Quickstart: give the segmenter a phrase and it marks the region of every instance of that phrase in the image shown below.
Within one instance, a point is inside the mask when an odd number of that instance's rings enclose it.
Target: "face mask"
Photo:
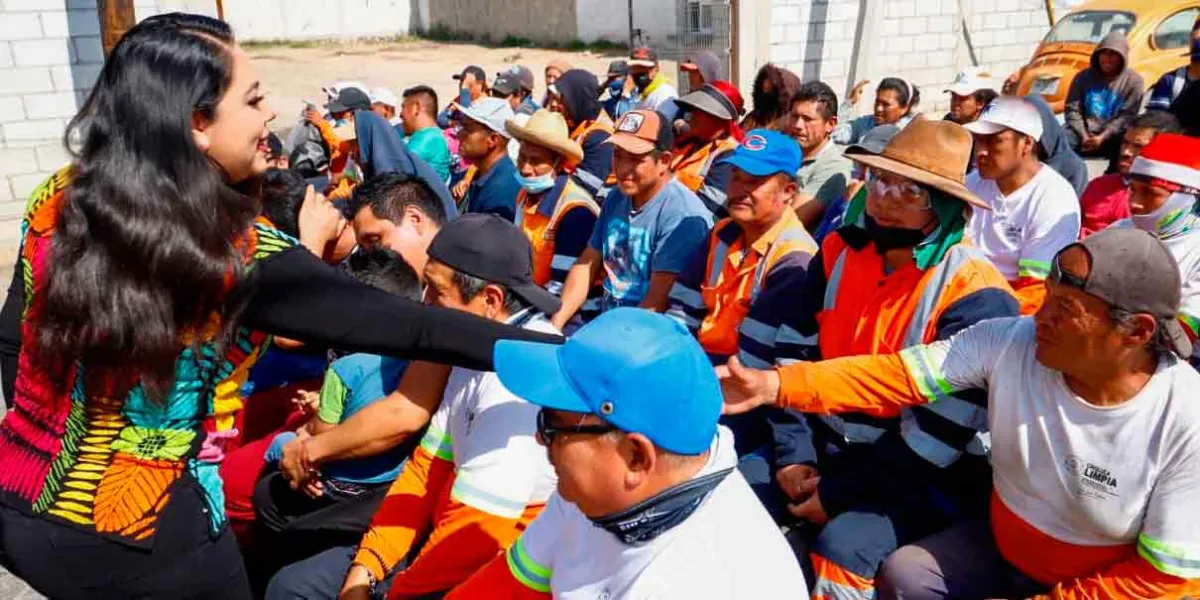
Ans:
[[[630,508],[610,516],[590,519],[595,525],[608,531],[626,545],[638,545],[646,543],[684,522],[701,504],[704,500],[725,478],[734,469],[726,469],[684,483],[666,490]]]
[[[1195,213],[1196,196],[1182,192],[1175,192],[1156,210],[1144,215],[1132,215],[1132,220],[1136,228],[1155,234],[1161,239],[1168,239],[1191,230],[1199,218]]]
[[[652,81],[652,77],[647,73],[640,73],[633,76],[635,84],[639,90],[643,90],[650,85]]]
[[[348,120],[344,118],[334,120],[334,128],[339,128],[344,126],[348,124]]]
[[[610,92],[610,95],[619,96],[623,92],[625,83],[624,79],[619,78],[609,83],[608,88]]]
[[[922,242],[928,236],[922,230],[880,226],[870,215],[864,215],[866,228],[877,249],[881,253],[894,249],[909,248],[914,248]]]
[[[555,183],[555,178],[553,173],[526,178],[518,172],[513,175],[520,185],[527,193],[536,195],[544,192],[554,187]]]
[[[1200,39],[1192,41],[1190,53],[1190,57],[1193,62],[1200,61]]]

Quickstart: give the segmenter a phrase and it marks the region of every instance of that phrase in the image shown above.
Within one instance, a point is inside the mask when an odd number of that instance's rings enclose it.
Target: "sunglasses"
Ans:
[[[1052,284],[1069,286],[1080,290],[1086,292],[1087,279],[1066,271],[1061,268],[1060,261],[1061,253],[1053,259],[1047,278],[1047,281]]]
[[[583,417],[580,418],[581,423],[573,426],[558,427],[550,424],[548,418],[546,408],[538,411],[536,424],[539,440],[546,446],[552,445],[555,438],[561,434],[579,434],[600,435],[619,430],[610,424],[582,424]]]

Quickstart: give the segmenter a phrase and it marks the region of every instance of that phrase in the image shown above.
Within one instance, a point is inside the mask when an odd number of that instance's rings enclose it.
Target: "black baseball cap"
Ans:
[[[1156,319],[1158,325],[1165,332],[1173,351],[1183,359],[1192,355],[1193,346],[1178,319],[1182,293],[1182,276],[1176,259],[1156,236],[1138,229],[1108,228],[1065,247],[1058,255],[1072,248],[1082,248],[1089,257],[1090,270],[1080,289],[1086,293],[1102,300],[1113,307],[1133,314],[1148,314]],[[1051,267],[1051,280],[1062,278],[1057,255]]]
[[[624,60],[615,60],[609,63],[607,71],[607,78],[617,77],[626,76],[629,74],[629,64]]]
[[[506,72],[502,72],[497,75],[491,87],[492,91],[497,93],[501,96],[508,96],[518,92],[522,86],[518,76],[514,74]]]
[[[460,81],[465,78],[468,74],[473,76],[477,81],[486,83],[487,79],[485,71],[480,66],[471,65],[463,69],[461,73],[454,75],[452,78]]]
[[[561,309],[561,301],[547,290],[533,281],[532,266],[532,248],[525,234],[511,223],[496,215],[479,213],[463,215],[443,226],[431,242],[428,251],[430,257],[459,272],[502,285],[546,315],[553,315]]]
[[[341,90],[336,98],[325,107],[331,112],[340,112],[362,110],[369,110],[371,107],[371,101],[367,94],[358,88],[352,87],[348,87]]]

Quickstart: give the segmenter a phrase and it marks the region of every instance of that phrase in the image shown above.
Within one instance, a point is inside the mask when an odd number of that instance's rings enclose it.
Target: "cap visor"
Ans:
[[[1007,126],[991,122],[978,120],[963,126],[969,131],[976,134],[987,135],[991,135],[999,133],[1009,128]]]
[[[944,90],[944,91],[951,94],[961,96],[967,96],[972,94],[975,90],[968,89],[966,86],[952,86]]]
[[[727,107],[722,106],[719,101],[706,93],[702,92],[694,92],[676,100],[676,105],[698,109],[719,119],[733,121],[737,116],[730,113]]]
[[[1185,361],[1193,355],[1194,346],[1183,326],[1178,319],[1172,319],[1160,322],[1166,333],[1172,346],[1180,357]]]
[[[679,63],[679,70],[687,72],[692,72],[699,71],[699,66],[693,63]]]
[[[340,102],[335,101],[327,104],[325,106],[328,111],[332,113],[337,112],[345,112],[349,110],[349,108]]]
[[[740,155],[732,154],[719,162],[729,164],[738,169],[754,177],[763,177],[786,171],[779,168],[778,164],[772,164],[754,157],[744,154]],[[795,173],[788,173],[794,177]]]
[[[527,301],[544,314],[554,316],[561,308],[561,300],[542,287],[532,283],[526,284],[510,284],[508,287],[513,293]]]
[[[453,75],[452,76],[452,80],[459,80],[463,79],[463,75],[461,74],[455,74]]]
[[[494,348],[494,366],[501,383],[514,394],[533,404],[551,409],[582,413],[592,413],[591,409],[586,402],[575,390],[563,371],[559,356],[562,348],[560,344],[506,340],[498,340]]]
[[[629,60],[627,64],[632,67],[632,66],[647,67],[654,67],[657,62],[649,60],[633,59],[634,60]]]
[[[875,155],[881,154],[886,144],[880,143],[860,142],[860,143],[849,145],[843,152],[843,156],[850,156],[862,154]]]
[[[654,142],[640,138],[630,134],[622,133],[616,133],[609,137],[606,143],[613,145],[635,155],[647,154],[653,151],[656,147]]]
[[[990,210],[990,206],[985,203],[966,188],[963,184],[911,166],[881,155],[852,153],[846,156],[852,160],[872,168],[888,171],[909,179],[915,182],[931,187],[981,209]]]

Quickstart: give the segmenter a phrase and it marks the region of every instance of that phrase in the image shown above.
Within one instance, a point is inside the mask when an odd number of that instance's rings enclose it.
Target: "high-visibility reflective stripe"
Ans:
[[[573,174],[576,179],[579,180],[580,184],[590,191],[598,191],[604,186],[605,180],[587,170],[577,169]]]
[[[1189,333],[1192,338],[1200,338],[1200,319],[1195,316],[1181,312],[1179,314],[1179,319]]]
[[[1022,259],[1018,261],[1018,277],[1028,277],[1038,279],[1044,279],[1048,276],[1051,266],[1049,262],[1026,259]]]
[[[911,410],[906,410],[901,413],[901,433],[904,440],[914,452],[930,463],[943,468],[952,464],[961,456],[962,452],[922,430]]]
[[[535,591],[545,593],[550,593],[550,578],[552,573],[550,569],[540,565],[530,558],[524,548],[522,539],[518,538],[516,542],[511,546],[506,554],[506,560],[512,575],[525,586]]]
[[[819,343],[819,338],[816,334],[808,336],[801,335],[797,330],[785,324],[780,326],[776,342],[796,345],[817,346]]]
[[[1178,544],[1168,544],[1154,539],[1142,532],[1138,538],[1138,553],[1161,572],[1183,578],[1191,579],[1200,578],[1200,545],[1193,544],[1189,547]]]
[[[937,401],[923,406],[924,409],[931,411],[956,424],[970,429],[979,430],[987,427],[987,413],[985,408],[952,395],[948,395],[938,399]]]
[[[928,402],[932,403],[952,392],[949,382],[942,376],[937,359],[926,346],[919,345],[906,348],[900,352],[900,356],[917,385],[918,389]]]
[[[844,269],[847,256],[848,249],[844,249],[839,255],[830,274],[825,291],[823,307],[826,310],[832,309],[836,302],[836,297]]]
[[[747,317],[743,321],[739,328],[739,333],[746,336],[762,345],[772,347],[775,345],[775,341],[777,334],[777,328],[769,326],[751,317]]]
[[[832,429],[848,443],[870,443],[877,440],[886,433],[885,429],[862,423],[848,422],[839,417],[831,415],[816,415],[820,420]]]
[[[957,275],[959,270],[972,259],[987,260],[980,249],[961,244],[950,249],[928,278],[910,322],[904,341],[905,348],[925,343],[925,334],[933,319],[935,311],[943,291],[949,288],[949,284]]]
[[[545,286],[546,290],[553,294],[557,296],[561,296],[564,285],[562,281],[552,280],[547,282]]]
[[[811,594],[812,599],[851,600],[871,600],[875,595],[874,577],[864,576],[832,561],[818,553],[810,553],[815,579]],[[860,565],[860,569],[867,565]]]
[[[711,254],[709,265],[708,284],[709,287],[714,287],[718,284],[722,270],[728,254],[728,245],[723,241],[718,241]]]
[[[666,312],[665,315],[676,320],[692,331],[699,329],[701,323],[699,319],[693,317],[682,310],[671,309]]]
[[[569,271],[576,263],[576,257],[557,255],[552,256],[551,265],[552,269],[564,271]]]
[[[991,441],[990,432],[985,431],[977,432],[975,436],[968,445],[966,449],[968,454],[987,458],[990,454]]]
[[[504,497],[484,489],[475,482],[471,481],[468,474],[460,470],[456,475],[451,491],[451,497],[461,503],[489,514],[509,519],[515,519],[520,517],[526,509],[526,502],[522,500],[516,500]]]
[[[420,447],[430,454],[440,459],[453,462],[452,439],[449,435],[437,429],[430,427],[420,442]]]
[[[739,350],[738,355],[739,359],[745,366],[756,369],[769,369],[773,366],[768,362],[744,350]]]
[[[859,590],[847,585],[837,583],[824,579],[818,578],[811,592],[811,596],[812,600],[871,600],[875,597],[874,590]]]
[[[670,298],[677,301],[687,307],[699,310],[705,310],[706,308],[702,296],[698,291],[678,283],[672,287],[670,294]]]

